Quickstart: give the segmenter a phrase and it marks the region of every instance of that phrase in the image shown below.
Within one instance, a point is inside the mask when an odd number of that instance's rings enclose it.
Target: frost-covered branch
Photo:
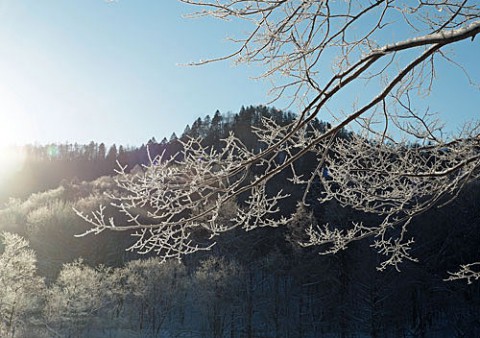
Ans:
[[[455,272],[450,272],[450,277],[445,280],[449,281],[458,280],[462,280],[466,279],[468,283],[469,284],[473,283],[474,280],[479,280],[480,278],[480,262],[477,262],[469,264],[461,265],[459,271]]]
[[[109,195],[112,202],[109,208],[102,207],[90,214],[85,211],[76,211],[92,227],[84,234],[108,231],[134,231],[137,241],[130,249],[145,253],[153,251],[166,259],[211,248],[217,235],[236,228],[248,230],[266,226],[274,227],[288,223],[293,216],[282,213],[281,204],[295,197],[268,188],[274,177],[284,173],[303,193],[300,202],[306,205],[306,198],[318,181],[322,188],[316,195],[318,204],[333,200],[343,206],[380,217],[377,223],[328,224],[307,228],[307,238],[301,245],[319,247],[322,253],[334,253],[346,248],[349,243],[369,237],[373,238],[372,247],[385,257],[378,269],[399,265],[404,259],[415,260],[409,253],[414,240],[407,235],[412,219],[432,208],[441,206],[455,198],[466,184],[480,178],[480,132],[477,121],[467,124],[460,134],[444,139],[442,132],[443,123],[427,110],[419,112],[414,103],[431,92],[435,78],[437,57],[458,65],[449,51],[459,41],[473,41],[480,30],[480,7],[475,1],[423,1],[413,2],[388,0],[343,2],[299,0],[179,0],[200,9],[192,16],[211,16],[225,20],[244,21],[252,27],[244,37],[230,38],[239,47],[229,55],[195,63],[200,64],[229,59],[239,64],[258,63],[266,69],[258,78],[271,79],[273,99],[289,97],[300,112],[292,123],[282,125],[263,117],[261,128],[254,130],[259,145],[249,150],[235,134],[224,139],[222,147],[205,146],[201,139],[182,140],[179,154],[154,157],[141,171],[133,174],[121,167],[116,178],[120,192]],[[309,174],[301,170],[302,160],[307,157],[315,159],[314,169]],[[334,121],[329,128],[317,128],[318,119],[330,115]],[[348,126],[356,127],[356,133],[342,134]],[[352,97],[352,93],[365,89],[360,97]]]

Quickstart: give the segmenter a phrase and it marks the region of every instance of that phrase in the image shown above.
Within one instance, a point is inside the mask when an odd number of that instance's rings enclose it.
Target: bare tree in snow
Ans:
[[[105,231],[136,231],[137,241],[131,248],[140,252],[155,251],[165,259],[211,248],[215,236],[238,227],[248,230],[266,226],[277,227],[288,223],[289,219],[280,216],[279,201],[290,197],[281,191],[268,195],[266,186],[273,177],[288,170],[292,175],[292,182],[302,187],[304,196],[300,203],[307,204],[306,197],[314,183],[320,181],[325,188],[317,203],[333,200],[356,210],[380,215],[383,221],[373,224],[358,223],[313,225],[307,229],[307,239],[302,246],[319,246],[322,253],[334,253],[347,247],[351,242],[373,236],[375,249],[385,257],[379,269],[399,264],[406,259],[415,260],[408,254],[413,240],[406,233],[411,220],[425,211],[446,203],[457,195],[464,186],[480,176],[480,121],[466,121],[462,131],[455,135],[443,136],[441,120],[421,106],[435,84],[436,64],[449,62],[458,69],[458,74],[474,85],[468,71],[455,61],[455,48],[462,41],[474,42],[475,35],[480,32],[480,7],[478,2],[465,0],[375,1],[282,0],[179,0],[199,9],[191,16],[208,16],[226,20],[243,21],[251,25],[250,33],[232,40],[239,46],[234,53],[215,59],[193,63],[197,65],[226,60],[241,64],[261,64],[265,71],[258,77],[272,81],[272,101],[289,99],[299,112],[297,120],[283,127],[268,119],[263,119],[263,128],[255,131],[262,145],[260,150],[248,150],[234,134],[225,139],[223,150],[206,149],[198,138],[185,141],[180,156],[153,158],[141,173],[127,174],[125,168],[120,168],[117,182],[122,192],[111,195],[112,205],[127,221],[119,224],[114,218],[107,217],[103,206],[93,214],[78,213],[93,226],[85,234]],[[298,176],[298,161],[307,154],[316,156],[319,166],[309,175]],[[450,278],[479,278],[475,263],[465,266]],[[321,131],[312,127],[315,118],[334,120],[331,129]],[[336,137],[344,127],[352,127],[356,134],[348,138]],[[225,210],[232,208],[234,216],[225,218]],[[247,196],[243,203],[235,203],[240,195]]]
[[[0,233],[0,243],[2,252],[0,255],[0,335],[3,337],[18,337],[29,336],[29,329],[39,325],[39,314],[44,298],[45,286],[43,278],[37,276],[36,257],[35,253],[29,247],[28,241],[18,235],[6,232]]]

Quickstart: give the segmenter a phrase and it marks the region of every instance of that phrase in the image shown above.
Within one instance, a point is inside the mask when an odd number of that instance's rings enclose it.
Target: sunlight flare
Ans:
[[[21,170],[24,164],[26,155],[23,145],[32,141],[33,137],[32,128],[32,123],[25,105],[21,94],[8,86],[0,84],[0,178],[0,186],[2,186],[17,172]]]

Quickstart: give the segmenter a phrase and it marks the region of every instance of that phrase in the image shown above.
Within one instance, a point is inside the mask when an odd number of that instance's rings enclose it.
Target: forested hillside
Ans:
[[[212,118],[208,115],[203,118],[196,119],[191,126],[187,125],[182,135],[178,136],[174,133],[168,139],[164,137],[159,143],[154,136],[138,147],[123,145],[107,145],[93,141],[86,145],[71,143],[39,145],[30,145],[16,148],[15,151],[23,154],[24,160],[21,167],[16,171],[15,176],[5,183],[0,192],[0,200],[6,201],[10,197],[28,197],[30,193],[56,188],[62,183],[73,181],[90,181],[102,176],[114,174],[114,170],[118,168],[117,161],[131,169],[136,165],[147,164],[149,160],[147,147],[152,158],[165,151],[167,155],[177,153],[179,149],[178,138],[185,140],[189,137],[197,138],[202,137],[206,143],[218,147],[221,139],[226,137],[231,132],[235,133],[250,147],[258,147],[258,142],[252,131],[252,127],[261,127],[261,116],[270,117],[278,123],[285,124],[292,121],[295,116],[291,113],[286,113],[273,108],[268,108],[263,106],[251,107],[242,108],[238,114],[230,113],[223,115],[217,110]],[[322,125],[328,125],[317,122]]]
[[[29,148],[26,164],[8,191],[17,198],[6,201],[0,213],[0,229],[4,231],[2,253],[0,257],[0,335],[16,337],[231,337],[248,337],[480,337],[480,283],[445,282],[446,273],[463,262],[478,259],[480,235],[476,228],[480,214],[480,181],[467,186],[457,199],[441,209],[433,208],[413,221],[410,230],[417,243],[412,249],[419,262],[403,262],[400,272],[392,268],[382,272],[377,271],[379,255],[370,249],[373,239],[356,243],[335,255],[319,256],[317,248],[302,248],[298,243],[304,239],[306,226],[320,224],[343,224],[345,220],[374,221],[375,216],[340,207],[334,200],[311,209],[293,205],[283,207],[284,212],[298,211],[295,219],[283,228],[264,228],[247,232],[238,229],[220,236],[211,250],[186,256],[181,262],[174,260],[162,264],[153,254],[146,256],[123,250],[134,242],[129,232],[109,233],[76,238],[89,227],[75,214],[74,209],[88,211],[101,204],[108,205],[104,192],[116,189],[112,176],[117,160],[133,170],[143,170],[136,165],[145,164],[156,155],[176,156],[183,139],[202,137],[206,145],[218,147],[221,139],[233,131],[248,148],[262,147],[251,128],[261,127],[261,117],[268,117],[280,124],[291,122],[295,115],[262,106],[242,108],[238,114],[216,114],[195,120],[182,134],[158,142],[153,138],[139,148],[110,147],[92,142],[89,146],[55,145]],[[269,189],[301,195],[283,174],[269,184]],[[301,169],[308,171],[317,164],[306,156]],[[308,197],[312,202],[322,187],[318,182]],[[329,124],[317,121],[317,129],[329,129]],[[226,223],[232,216],[227,208],[222,216]],[[337,136],[347,138],[352,135],[345,130]]]

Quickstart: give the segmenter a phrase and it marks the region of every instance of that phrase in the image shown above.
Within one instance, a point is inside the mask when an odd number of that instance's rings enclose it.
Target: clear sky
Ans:
[[[139,145],[154,135],[158,140],[175,132],[179,133],[198,116],[212,115],[218,108],[221,112],[238,111],[241,105],[265,103],[266,86],[248,79],[255,74],[247,68],[234,68],[231,63],[221,63],[199,67],[182,67],[177,64],[224,54],[235,46],[226,42],[228,24],[211,20],[184,19],[181,15],[189,12],[190,8],[174,0],[124,0],[114,3],[107,3],[101,0],[72,0],[66,1],[44,0],[0,0],[0,141],[5,139],[19,143],[75,142],[87,143],[91,140],[108,143]]]
[[[200,116],[211,115],[218,109],[222,112],[237,112],[242,105],[267,103],[268,83],[250,80],[259,71],[247,66],[233,67],[231,61],[198,67],[183,67],[176,64],[223,55],[234,50],[236,46],[226,41],[226,37],[240,33],[246,28],[211,19],[184,19],[181,15],[191,12],[192,8],[175,0],[122,0],[111,3],[100,0],[0,0],[0,143],[31,143],[70,142],[87,143],[92,140],[109,144],[140,145],[153,136],[158,140],[183,131],[184,127]],[[478,91],[472,88],[465,90],[467,82],[463,78],[460,86],[452,86],[452,67],[444,67],[438,72],[439,83],[431,100],[434,109],[447,111],[449,121],[456,121],[463,114],[477,114],[480,103]],[[465,52],[464,61],[474,68],[473,77],[480,81],[479,59],[480,43],[463,42]]]

